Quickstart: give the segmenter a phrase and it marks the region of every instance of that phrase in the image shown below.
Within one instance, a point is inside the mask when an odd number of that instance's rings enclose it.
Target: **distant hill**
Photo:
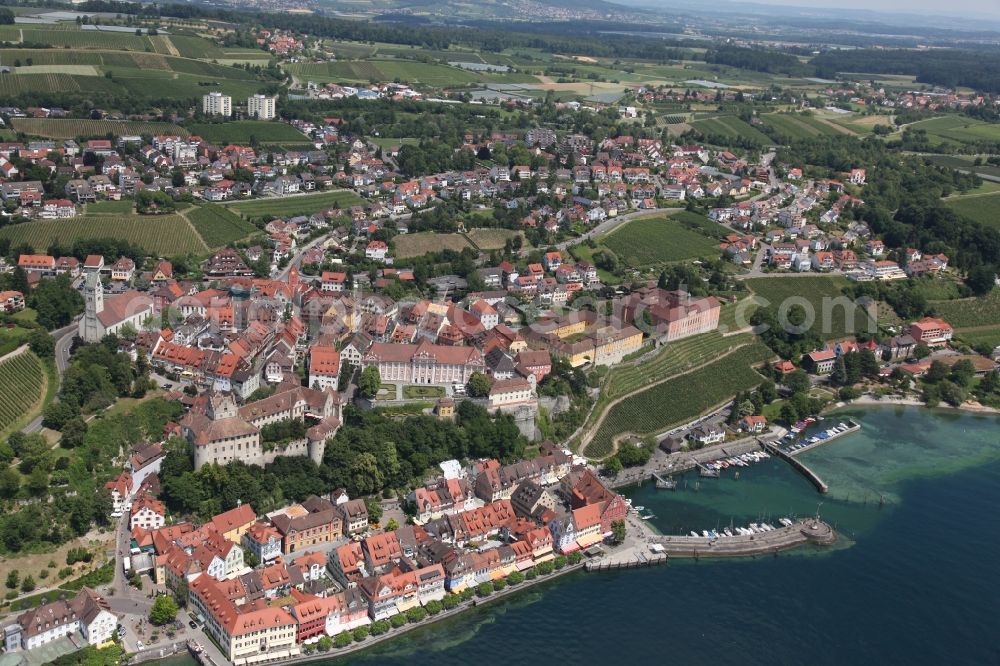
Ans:
[[[646,14],[648,10],[629,7],[604,0],[405,0],[377,0],[355,1],[327,0],[326,4],[332,9],[346,14],[380,16],[390,20],[406,21],[408,17],[427,17],[446,20],[464,19],[494,19],[501,18],[525,20],[564,20],[587,13],[592,17]]]

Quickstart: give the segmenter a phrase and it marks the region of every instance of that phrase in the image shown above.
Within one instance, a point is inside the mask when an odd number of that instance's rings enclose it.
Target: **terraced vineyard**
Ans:
[[[310,215],[328,208],[345,208],[363,203],[362,199],[351,190],[333,190],[311,194],[255,200],[235,203],[226,207],[243,216],[277,216],[286,217],[298,215]]]
[[[1000,326],[1000,289],[995,289],[985,297],[945,301],[932,301],[930,305],[935,314],[943,318],[957,329],[964,328],[975,328],[987,326]]]
[[[0,432],[4,431],[32,410],[41,398],[44,370],[38,358],[29,351],[0,362]]]
[[[735,116],[723,116],[698,120],[691,123],[696,129],[709,135],[723,136],[729,138],[743,138],[752,140],[764,145],[770,145],[773,141],[759,130]]]
[[[188,211],[185,215],[208,247],[214,249],[242,239],[257,231],[256,227],[226,208],[209,204],[205,204]]]
[[[652,217],[633,220],[617,228],[601,239],[601,243],[611,250],[628,266],[643,266],[703,257],[716,257],[720,252],[717,240],[688,228],[687,218],[679,219],[683,214],[671,217]],[[703,217],[684,211],[689,217]],[[705,231],[709,230],[696,224],[691,224]],[[702,218],[708,223],[714,225],[706,218]]]
[[[125,240],[140,246],[150,253],[162,256],[173,256],[191,253],[204,254],[208,248],[198,235],[193,232],[191,224],[180,215],[145,216],[133,215],[95,215],[63,220],[43,220],[11,225],[0,228],[0,238],[9,238],[13,245],[26,242],[38,252],[44,252],[55,240],[68,246],[78,239],[113,238]]]
[[[845,133],[813,116],[805,114],[771,113],[760,116],[762,122],[783,137],[790,139],[802,139],[822,135],[835,135]]]
[[[749,334],[725,338],[717,332],[712,332],[669,343],[652,359],[631,365],[619,365],[612,369],[607,378],[601,392],[602,398],[613,399],[637,390],[658,380],[687,371],[747,343],[751,339]]]
[[[689,373],[664,382],[624,400],[613,406],[585,450],[587,457],[600,458],[612,453],[614,438],[623,433],[654,434],[694,419],[711,408],[727,400],[737,393],[757,386],[764,378],[751,367],[769,360],[772,356],[771,350],[761,343],[754,341],[715,361]]]
[[[79,137],[104,137],[110,134],[115,136],[130,135],[153,135],[166,134],[187,136],[191,133],[182,127],[170,123],[152,122],[71,119],[47,118],[14,118],[11,122],[15,130],[34,136],[56,139],[69,139]]]

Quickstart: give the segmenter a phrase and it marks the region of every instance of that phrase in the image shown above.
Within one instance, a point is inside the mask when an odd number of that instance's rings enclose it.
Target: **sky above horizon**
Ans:
[[[1000,14],[1000,3],[995,0],[950,0],[944,4],[939,0],[838,0],[834,3],[823,1],[816,3],[809,0],[738,0],[764,4],[787,5],[807,8],[813,6],[828,8],[833,6],[872,10],[876,11],[933,14],[967,14],[967,18],[974,19],[976,15],[996,16]]]

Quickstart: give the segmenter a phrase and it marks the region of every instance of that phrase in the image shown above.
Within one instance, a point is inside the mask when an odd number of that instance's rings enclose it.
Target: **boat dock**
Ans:
[[[662,548],[662,553],[670,557],[742,557],[773,553],[809,544],[820,545],[829,545],[835,542],[837,537],[835,530],[828,524],[816,518],[808,518],[769,531],[729,536],[706,537],[702,536],[656,536],[651,541]]]
[[[817,489],[821,493],[827,493],[829,489],[828,485],[812,470],[802,462],[789,453],[772,443],[761,441],[761,446],[767,451],[785,460],[806,477]]]
[[[661,476],[657,471],[651,471],[651,476],[655,481],[656,488],[661,489],[667,489],[674,490],[677,486],[676,480],[669,476]]]
[[[796,448],[787,450],[788,455],[795,456],[832,441],[842,436],[860,431],[861,425],[850,419],[846,419],[846,428],[835,432],[827,431],[827,436],[819,438],[812,442],[799,443]]]

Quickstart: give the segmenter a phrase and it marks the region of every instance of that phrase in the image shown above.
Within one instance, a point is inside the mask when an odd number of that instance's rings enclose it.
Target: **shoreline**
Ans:
[[[908,397],[891,397],[877,398],[869,393],[867,393],[849,402],[838,401],[825,408],[822,413],[830,412],[855,406],[861,406],[865,407],[882,405],[909,406],[930,409],[940,409],[984,415],[1000,415],[1000,409],[978,404],[964,403],[958,406],[954,406],[943,403],[930,408],[923,402],[916,398]]]

